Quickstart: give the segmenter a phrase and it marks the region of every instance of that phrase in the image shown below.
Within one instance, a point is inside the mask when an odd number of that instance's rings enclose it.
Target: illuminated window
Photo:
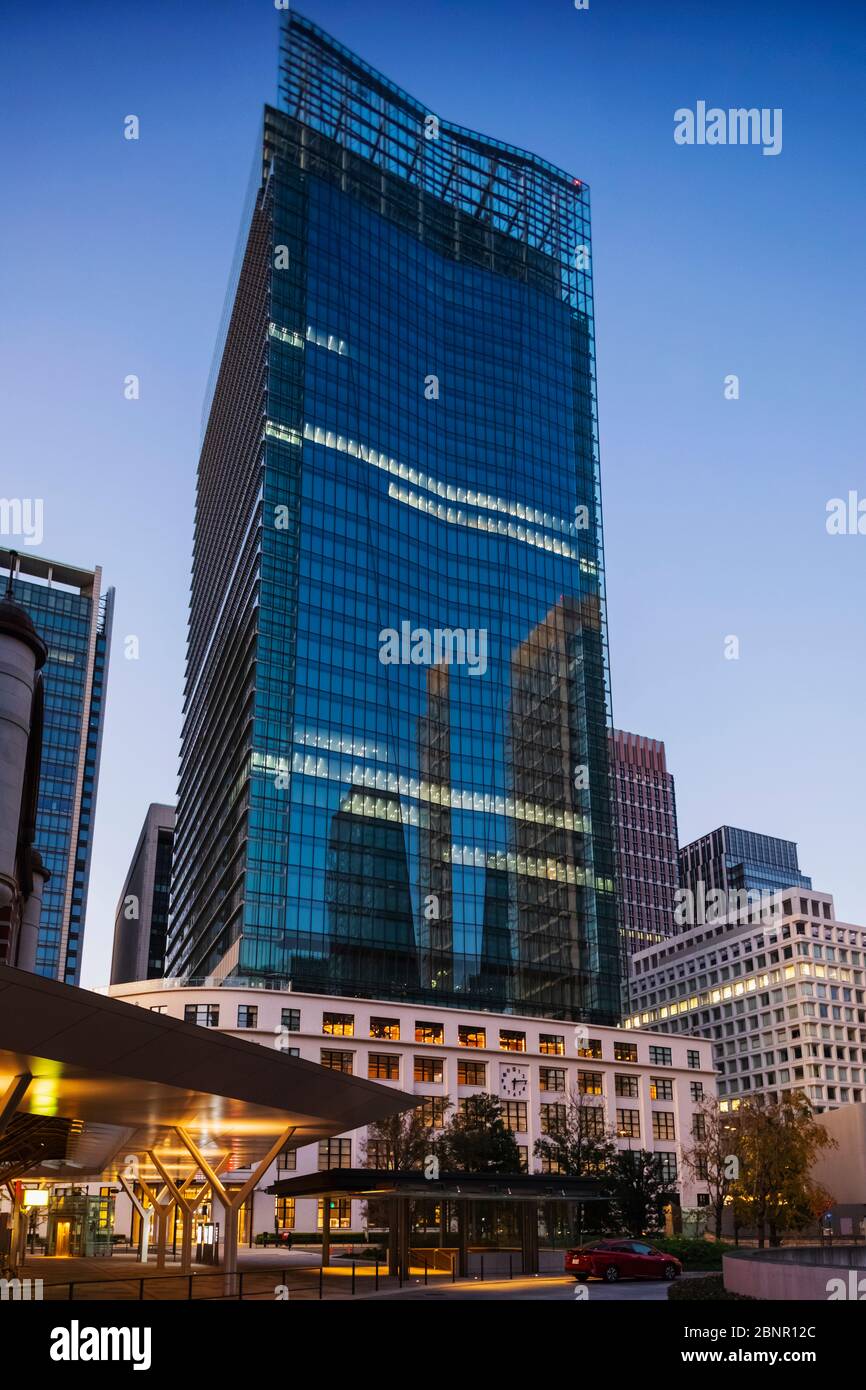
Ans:
[[[399,1020],[390,1018],[371,1017],[369,1036],[374,1039],[396,1041],[400,1040],[400,1025]]]
[[[540,1156],[540,1172],[550,1174],[562,1174],[564,1170],[560,1162],[556,1159],[552,1159],[548,1153],[542,1153]]]
[[[295,1199],[290,1197],[276,1197],[275,1202],[275,1223],[281,1229],[290,1229],[294,1227],[295,1221]]]
[[[422,1043],[440,1045],[444,1044],[444,1027],[443,1023],[415,1021],[415,1043]]]
[[[624,1042],[614,1042],[614,1061],[636,1063],[638,1059],[637,1045],[632,1043]]]
[[[440,1130],[445,1124],[447,1104],[447,1097],[441,1096],[426,1096],[420,1109],[423,1121],[426,1127]]]
[[[486,1082],[486,1062],[458,1060],[458,1085],[473,1086],[484,1086]]]
[[[542,1055],[565,1056],[565,1040],[563,1035],[539,1034],[539,1051]]]
[[[499,1049],[513,1052],[526,1052],[526,1036],[525,1032],[501,1029],[499,1035]]]
[[[383,1080],[399,1080],[399,1068],[400,1060],[399,1055],[371,1053],[368,1058],[368,1078]]]
[[[414,1061],[414,1081],[425,1083],[443,1083],[443,1063],[440,1059],[415,1056]]]
[[[603,1095],[603,1078],[602,1073],[583,1071],[578,1071],[578,1092],[582,1095]]]
[[[587,1039],[585,1043],[577,1045],[577,1056],[585,1059],[602,1060],[602,1045],[600,1040],[596,1039]]]
[[[328,1199],[329,1203],[329,1229],[351,1229],[351,1199]],[[317,1229],[323,1229],[323,1213],[324,1199],[319,1198],[317,1204]]]
[[[617,1108],[616,1113],[616,1129],[618,1137],[635,1138],[640,1138],[640,1115],[638,1110]]]
[[[652,1133],[654,1139],[665,1140],[675,1140],[674,1112],[652,1111]]]
[[[321,1063],[323,1067],[348,1074],[353,1074],[353,1052],[325,1049],[321,1049],[320,1053]]]
[[[486,1048],[486,1032],[485,1028],[466,1025],[461,1025],[458,1029],[458,1041],[460,1046],[476,1048]]]
[[[337,1013],[325,1012],[323,1018],[322,1031],[326,1034],[337,1036],[354,1036],[354,1015]]]
[[[650,1096],[651,1100],[656,1100],[669,1101],[673,1100],[673,1080],[670,1078],[664,1078],[652,1076],[650,1083]]]

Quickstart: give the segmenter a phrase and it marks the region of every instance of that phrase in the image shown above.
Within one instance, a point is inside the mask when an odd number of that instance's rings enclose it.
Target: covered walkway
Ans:
[[[334,1136],[417,1105],[415,1096],[337,1072],[231,1036],[6,966],[0,966],[0,1183],[5,1184],[11,1210],[0,1215],[0,1254],[7,1269],[18,1272],[25,1263],[28,1216],[23,1180],[51,1188],[98,1182],[121,1185],[141,1217],[143,1252],[155,1234],[157,1269],[165,1268],[169,1219],[178,1208],[183,1226],[180,1273],[191,1273],[194,1216],[206,1194],[223,1210],[223,1272],[232,1276],[238,1264],[238,1217],[243,1206],[280,1151]]]
[[[524,1275],[539,1274],[538,1205],[553,1202],[588,1203],[604,1200],[598,1179],[531,1174],[515,1175],[444,1173],[427,1180],[422,1171],[398,1171],[369,1169],[335,1169],[280,1180],[266,1190],[280,1197],[323,1197],[325,1212],[329,1210],[328,1199],[351,1198],[388,1204],[388,1265],[391,1276],[408,1279],[410,1270],[410,1203],[435,1201],[440,1209],[440,1249],[450,1250],[451,1214],[456,1215],[456,1243],[453,1247],[457,1276],[464,1279],[474,1272],[470,1267],[469,1218],[472,1203],[494,1202],[518,1207],[520,1242],[520,1271]],[[322,1261],[329,1263],[331,1233],[327,1219],[323,1228]],[[436,1255],[436,1247],[431,1247],[430,1256]]]

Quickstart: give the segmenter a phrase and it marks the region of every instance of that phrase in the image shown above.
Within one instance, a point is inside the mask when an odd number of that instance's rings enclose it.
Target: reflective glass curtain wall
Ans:
[[[619,1012],[619,966],[608,754],[609,693],[595,394],[588,189],[540,159],[444,123],[296,14],[283,28],[281,105],[265,113],[264,166],[200,463],[187,702],[168,972],[280,978],[322,993],[404,998],[613,1023]]]
[[[73,985],[79,982],[89,880],[114,599],[113,587],[101,594],[101,569],[85,570],[33,556],[21,556],[14,597],[26,609],[49,650],[44,673],[44,724],[35,843],[51,876],[45,885],[35,966],[35,973]],[[9,553],[0,551],[0,573],[9,571]]]

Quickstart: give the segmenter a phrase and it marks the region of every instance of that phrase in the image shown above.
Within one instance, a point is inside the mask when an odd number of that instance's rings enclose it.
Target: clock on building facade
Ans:
[[[501,1097],[508,1099],[525,1099],[528,1094],[528,1073],[526,1067],[510,1064],[500,1066],[499,1080]]]

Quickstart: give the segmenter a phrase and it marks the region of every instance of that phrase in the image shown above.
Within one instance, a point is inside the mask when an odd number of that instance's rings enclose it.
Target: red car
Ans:
[[[571,1273],[581,1283],[592,1276],[612,1283],[624,1278],[664,1279],[673,1280],[681,1274],[682,1266],[679,1260],[639,1240],[617,1239],[607,1239],[595,1241],[568,1251],[565,1258],[565,1273]]]

